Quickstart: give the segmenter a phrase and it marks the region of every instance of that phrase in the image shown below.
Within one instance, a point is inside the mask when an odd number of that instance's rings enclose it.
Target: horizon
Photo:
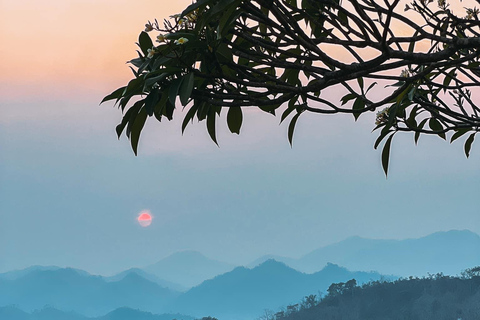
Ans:
[[[49,268],[72,269],[86,272],[91,275],[105,277],[111,277],[132,269],[138,269],[148,273],[150,272],[143,270],[150,266],[168,259],[174,256],[191,253],[200,255],[204,258],[218,262],[227,264],[231,266],[235,269],[239,267],[243,267],[249,269],[255,268],[265,263],[266,261],[273,260],[299,272],[310,274],[312,273],[302,271],[292,266],[290,266],[285,262],[275,258],[284,258],[297,260],[317,250],[345,242],[353,238],[359,238],[365,240],[390,241],[400,241],[416,240],[440,234],[451,233],[470,233],[480,237],[480,234],[474,232],[468,229],[452,229],[450,230],[444,230],[431,233],[415,238],[394,239],[390,238],[371,238],[356,236],[351,236],[337,242],[318,247],[318,248],[299,256],[295,257],[285,255],[266,253],[259,256],[250,261],[245,262],[238,264],[223,260],[218,257],[212,257],[207,255],[200,251],[189,249],[182,250],[173,252],[165,256],[157,258],[156,262],[146,265],[133,265],[121,270],[104,274],[96,273],[91,271],[86,268],[80,268],[73,265],[46,265],[34,264],[9,270],[4,270],[0,271],[0,274],[5,274],[10,272],[23,271],[32,268]],[[365,270],[355,270],[338,264],[333,262],[326,262],[323,266],[319,266],[318,270],[313,272],[318,272],[322,270],[330,264],[343,268],[353,272],[357,271],[370,272]],[[369,270],[373,272],[377,270]]]

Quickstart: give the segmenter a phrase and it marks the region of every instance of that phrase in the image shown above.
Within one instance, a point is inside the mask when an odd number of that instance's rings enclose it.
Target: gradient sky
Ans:
[[[480,183],[480,151],[475,143],[469,160],[465,159],[462,143],[450,144],[436,137],[422,137],[416,147],[410,134],[399,135],[394,140],[389,178],[385,179],[380,162],[380,152],[373,149],[376,133],[370,133],[375,121],[370,114],[355,123],[352,116],[301,116],[296,130],[293,149],[288,144],[285,125],[278,125],[279,119],[256,111],[247,111],[241,136],[230,135],[223,121],[219,126],[219,148],[209,140],[203,123],[189,127],[183,137],[180,132],[181,115],[172,123],[150,121],[142,135],[138,157],[134,156],[125,137],[117,140],[114,128],[121,118],[121,112],[110,104],[98,105],[103,96],[129,81],[131,74],[124,62],[135,56],[135,42],[146,21],[180,12],[190,1],[69,0],[21,1],[0,0],[0,154],[0,272],[37,264],[79,267],[94,273],[108,274],[134,266],[145,266],[179,250],[197,250],[210,257],[233,263],[247,263],[267,253],[298,257],[316,248],[356,235],[372,238],[404,239],[449,229],[468,229],[480,234],[478,195]],[[154,222],[147,228],[140,227],[136,219],[142,210],[150,210]]]

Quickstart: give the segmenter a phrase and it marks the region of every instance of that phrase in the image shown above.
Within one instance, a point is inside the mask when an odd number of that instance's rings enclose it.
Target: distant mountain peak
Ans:
[[[325,266],[325,267],[322,268],[320,272],[325,272],[325,271],[329,272],[336,271],[336,272],[340,271],[345,272],[349,272],[349,270],[347,268],[340,266],[337,264],[329,262],[327,262]]]
[[[281,266],[286,266],[286,264],[282,262],[276,260],[272,258],[271,258],[269,259],[268,259],[259,265],[258,267],[267,266]]]
[[[208,279],[232,270],[234,266],[227,263],[208,258],[199,252],[191,250],[187,250],[174,253],[162,259],[154,264],[148,266],[142,269],[158,277],[181,285],[185,287],[193,287]]]
[[[469,237],[480,238],[480,235],[470,230],[466,229],[459,230],[457,229],[453,229],[451,230],[443,231],[439,231],[428,235],[422,238],[427,238],[432,237],[432,238],[448,236],[462,236]]]

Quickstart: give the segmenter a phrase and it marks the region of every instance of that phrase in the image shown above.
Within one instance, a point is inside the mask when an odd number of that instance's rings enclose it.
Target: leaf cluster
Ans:
[[[375,128],[380,133],[374,148],[383,144],[382,161],[384,172],[388,172],[390,151],[394,135],[400,132],[412,132],[416,144],[421,134],[433,134],[452,142],[466,134],[465,153],[469,157],[472,144],[480,126],[479,109],[474,91],[480,84],[480,25],[477,8],[467,9],[465,18],[454,15],[446,2],[415,0],[404,8],[412,17],[407,17],[399,7],[400,1],[341,0],[197,0],[181,13],[165,20],[161,27],[157,21],[147,24],[138,39],[138,57],[129,61],[135,77],[127,84],[105,97],[102,102],[114,99],[125,115],[116,129],[119,137],[125,131],[136,154],[140,134],[148,118],[172,120],[177,105],[186,109],[181,132],[194,120],[204,122],[211,139],[217,144],[216,121],[225,108],[227,125],[232,133],[239,134],[243,123],[243,109],[256,108],[275,116],[280,110],[280,122],[288,120],[288,140],[292,143],[295,128],[301,115],[305,113],[330,114],[351,113],[356,121],[364,113],[377,112]],[[332,99],[332,90],[345,92],[339,102]],[[153,43],[151,33],[157,40]]]

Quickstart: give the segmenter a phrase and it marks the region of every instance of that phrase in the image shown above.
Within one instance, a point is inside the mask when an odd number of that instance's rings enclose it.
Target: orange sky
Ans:
[[[29,95],[39,95],[45,97],[62,97],[81,92],[93,92],[98,96],[104,95],[125,84],[132,75],[124,62],[136,56],[134,43],[147,20],[156,18],[160,20],[185,8],[192,0],[145,0],[141,1],[121,0],[70,0],[66,1],[52,0],[26,0],[20,1],[0,0],[0,94],[3,100],[15,100],[21,94],[24,99],[26,90]]]
[[[52,95],[69,94],[77,90],[93,90],[105,94],[128,81],[132,73],[124,63],[135,56],[135,42],[146,21],[155,18],[161,19],[184,9],[192,1],[188,0],[165,1],[159,0],[130,1],[122,0],[70,0],[66,1],[52,0],[39,1],[35,0],[14,1],[2,0],[0,4],[0,84],[0,93],[3,99],[10,100],[27,89],[29,94]]]

